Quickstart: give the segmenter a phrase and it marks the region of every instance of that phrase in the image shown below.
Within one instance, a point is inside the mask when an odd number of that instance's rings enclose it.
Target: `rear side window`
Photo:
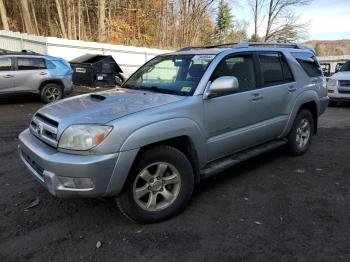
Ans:
[[[267,53],[265,54],[259,54],[259,58],[260,62],[262,75],[264,83],[264,86],[268,86],[281,84],[290,82],[295,81],[289,66],[284,57],[277,53]]]
[[[0,61],[0,71],[8,71],[12,69],[12,67],[11,58],[1,58]]]
[[[322,76],[322,71],[321,67],[318,62],[316,58],[312,53],[307,52],[295,52],[291,54],[296,58],[296,59],[301,66],[302,67],[309,77],[315,77]]]
[[[18,70],[31,70],[46,69],[46,67],[44,59],[40,58],[30,58],[24,57],[26,58],[18,58],[17,61],[18,66]]]

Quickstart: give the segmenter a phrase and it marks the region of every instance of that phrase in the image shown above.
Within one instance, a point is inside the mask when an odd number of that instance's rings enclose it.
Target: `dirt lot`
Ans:
[[[318,136],[314,138],[311,150],[304,156],[297,158],[287,156],[282,148],[249,161],[215,178],[208,179],[200,184],[195,191],[193,201],[184,213],[166,222],[145,226],[137,225],[127,220],[121,215],[112,199],[55,199],[34,180],[19,159],[17,153],[17,135],[28,126],[32,114],[42,105],[36,97],[4,97],[0,100],[0,261],[177,261],[350,261],[350,158],[350,105],[334,108],[329,108],[320,120],[320,127]],[[26,211],[26,207],[37,198],[41,199],[39,205]],[[102,244],[100,248],[95,248],[98,241]]]

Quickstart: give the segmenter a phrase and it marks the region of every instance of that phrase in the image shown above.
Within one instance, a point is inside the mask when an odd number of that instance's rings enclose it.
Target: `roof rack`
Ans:
[[[185,47],[177,51],[187,51],[195,49],[200,49],[221,48],[240,48],[259,47],[271,47],[284,48],[303,49],[307,49],[311,51],[315,54],[315,50],[311,48],[309,48],[300,44],[290,43],[285,43],[265,42],[243,42],[239,43],[233,43],[217,45],[207,46],[193,46]]]
[[[239,43],[227,43],[225,44],[214,45],[206,46],[190,46],[182,48],[176,51],[178,52],[183,51],[187,51],[195,49],[202,49],[219,48],[233,48],[231,47],[235,45]]]
[[[0,55],[5,55],[10,54],[17,55],[15,54],[22,55],[43,55],[41,54],[33,51],[27,50],[15,51],[3,49],[0,49]]]

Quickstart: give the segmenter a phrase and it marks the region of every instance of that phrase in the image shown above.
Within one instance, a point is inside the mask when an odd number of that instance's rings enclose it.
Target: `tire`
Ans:
[[[328,106],[331,107],[336,107],[338,103],[335,101],[329,101],[329,102]]]
[[[124,80],[123,76],[122,76],[119,74],[118,73],[115,77],[116,84],[117,86],[121,86],[123,84]]]
[[[40,94],[41,100],[45,103],[49,103],[62,99],[63,95],[62,87],[57,84],[53,83],[48,83],[50,84],[47,84],[41,89]]]
[[[144,223],[152,223],[164,220],[174,216],[182,211],[189,204],[192,194],[194,186],[194,177],[192,165],[186,156],[176,148],[164,145],[151,148],[143,153],[135,162],[136,163],[132,169],[127,179],[122,192],[117,198],[117,203],[122,213],[129,219],[135,222]],[[135,192],[139,192],[138,196]]]
[[[313,116],[309,110],[301,110],[296,117],[291,130],[288,136],[288,148],[291,154],[295,156],[299,156],[305,154],[309,148],[311,143],[312,137],[314,133],[314,121]]]

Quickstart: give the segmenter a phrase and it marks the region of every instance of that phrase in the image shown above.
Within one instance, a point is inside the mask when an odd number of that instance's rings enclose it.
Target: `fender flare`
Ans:
[[[187,118],[174,118],[172,119],[164,120],[146,125],[134,131],[126,138],[121,147],[117,162],[106,191],[106,196],[113,195],[118,195],[121,191],[128,176],[134,162],[139,152],[142,147],[174,138],[184,136],[188,137],[196,151],[198,159],[198,166],[204,165],[207,159],[206,140],[201,129],[197,123],[191,119]]]
[[[318,116],[320,111],[320,107],[319,98],[317,92],[313,90],[306,90],[299,94],[296,98],[291,112],[289,116],[287,124],[282,133],[280,137],[286,137],[289,133],[291,129],[298,112],[303,105],[310,102],[314,102],[316,104],[317,114]]]

